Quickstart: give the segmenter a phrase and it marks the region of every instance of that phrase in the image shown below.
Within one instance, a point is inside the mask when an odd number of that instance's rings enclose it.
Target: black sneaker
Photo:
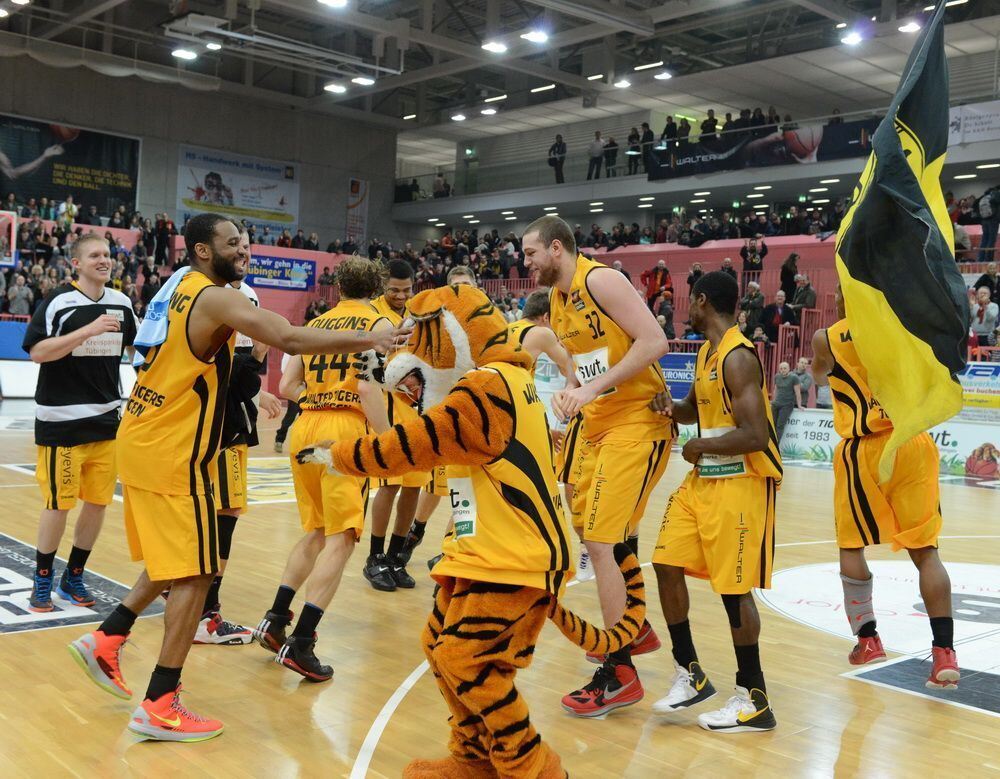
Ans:
[[[264,648],[274,653],[278,653],[286,642],[286,630],[294,615],[290,610],[285,616],[269,610],[264,617],[253,631],[253,639]]]
[[[410,589],[414,589],[416,583],[413,577],[409,575],[405,568],[406,562],[403,560],[401,555],[396,555],[391,559],[387,559],[390,569],[390,574],[397,588]]]
[[[410,559],[415,548],[421,544],[423,539],[423,535],[417,535],[412,528],[417,524],[415,523],[408,532],[401,551],[398,556],[404,566],[409,563]]]
[[[311,638],[302,638],[294,636],[289,636],[278,652],[274,661],[298,673],[310,681],[315,682],[327,681],[333,677],[334,672],[332,667],[321,663],[314,653],[316,641],[315,633]]]
[[[384,553],[376,555],[371,555],[367,558],[363,571],[364,578],[369,582],[374,589],[385,592],[391,592],[396,590],[397,585],[392,575],[391,567]]]
[[[427,565],[429,570],[433,570],[436,564],[444,557],[443,553],[431,558],[427,561]]]

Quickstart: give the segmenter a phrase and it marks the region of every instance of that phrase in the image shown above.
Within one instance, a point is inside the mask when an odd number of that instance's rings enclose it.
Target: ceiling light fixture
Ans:
[[[494,108],[483,108],[480,113],[485,116],[494,116],[498,111]]]
[[[698,199],[693,199],[689,202],[693,204],[699,204],[704,203],[707,201],[704,199],[700,198]]]
[[[665,63],[661,60],[656,62],[635,66],[633,70],[637,72],[645,70],[660,67]]]
[[[813,188],[809,189],[810,194],[811,193],[816,193],[827,192],[829,188],[825,187],[819,187],[817,188]]]
[[[819,181],[820,184],[832,184],[841,182],[839,178],[830,178],[828,179],[824,179]]]
[[[614,83],[614,87],[621,89],[626,89],[630,87],[631,83],[626,79],[622,78]]]
[[[841,43],[850,46],[854,46],[860,44],[863,39],[862,35],[856,31],[852,31],[841,37]]]
[[[464,219],[473,219],[475,215],[473,214],[468,214],[461,217]]]
[[[405,115],[401,118],[405,121],[405,120],[409,120],[416,119],[417,115],[414,113],[415,114],[411,114]]]
[[[945,7],[950,7],[958,5],[965,4],[969,0],[948,0],[950,1],[945,3]],[[931,11],[935,10],[935,5],[930,5],[923,8],[923,11]]]
[[[496,95],[492,97],[484,99],[484,103],[491,103],[501,101],[507,99],[507,94]]]
[[[222,45],[220,43],[212,41],[205,44],[206,49],[210,51],[218,51],[222,49]]]
[[[755,192],[756,191],[763,191],[772,189],[772,185],[759,185],[754,187]]]
[[[345,8],[347,5],[347,0],[317,0],[321,4],[333,8]]]
[[[591,208],[589,213],[602,213],[604,209],[602,208]]]
[[[189,61],[195,60],[198,56],[193,50],[182,48],[178,48],[171,51],[172,56],[178,59]]]
[[[667,71],[662,71],[662,72],[655,74],[654,77],[657,80],[670,80],[674,75]]]
[[[508,48],[505,44],[499,41],[489,41],[482,44],[482,49],[495,54],[502,54],[506,52]]]
[[[847,23],[845,22],[841,22],[836,25],[836,29],[843,29],[847,27]]]
[[[553,83],[534,88],[529,91],[532,93],[538,93],[554,89],[556,85]]]
[[[458,122],[465,121],[466,117],[463,113],[458,113],[451,116],[451,120]]]
[[[710,195],[712,193],[709,191],[699,191],[701,192],[696,192],[693,194],[697,197]]]
[[[558,207],[544,207],[543,210],[546,211],[556,211]]]
[[[518,218],[515,216],[508,216],[510,217],[506,217],[505,221],[514,221]]]
[[[954,179],[959,180],[972,179],[977,178],[977,174],[962,174],[954,176]]]
[[[921,29],[921,25],[915,21],[911,21],[906,24],[899,27],[897,31],[904,33],[913,33],[917,32]]]
[[[447,226],[445,222],[437,222],[435,225],[435,227],[439,227],[438,228]]]
[[[352,83],[357,84],[363,86],[370,86],[375,84],[375,80],[369,77],[363,76],[358,76],[351,79]]]
[[[469,224],[479,224],[481,220],[475,219],[469,221]]]
[[[831,201],[828,199],[817,199],[812,201],[813,204],[827,204]]]
[[[431,222],[435,222],[439,221],[439,218],[435,217],[434,218],[430,218],[426,221]]]
[[[341,84],[334,82],[324,85],[324,90],[333,93],[338,94],[342,94],[346,92],[347,88]]]
[[[587,77],[587,81],[592,81],[599,80],[604,78],[604,74],[594,74]]]
[[[745,196],[748,199],[760,198],[764,197],[764,193],[752,193]]]
[[[596,201],[594,202],[590,202],[589,205],[592,206],[600,206],[604,205],[604,201]]]
[[[981,170],[986,169],[991,169],[1000,168],[1000,163],[987,163],[985,164],[981,164],[976,166],[976,168]]]
[[[639,200],[641,202],[651,201],[655,200],[655,196],[643,196],[645,197],[640,197]]]
[[[548,42],[548,34],[541,30],[532,30],[519,36],[520,38],[536,44],[542,44]]]
[[[9,12],[6,9],[0,8],[0,18],[5,18],[9,16]]]
[[[14,5],[23,6],[29,4],[30,0],[11,0]]]
[[[515,212],[509,210],[507,211],[501,211],[500,213],[505,216],[508,215],[513,215],[514,213]]]
[[[642,203],[637,206],[637,208],[652,208],[654,204],[648,203]]]

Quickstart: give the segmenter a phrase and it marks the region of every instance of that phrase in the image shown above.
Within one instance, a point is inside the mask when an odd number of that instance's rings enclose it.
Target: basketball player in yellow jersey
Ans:
[[[667,713],[697,704],[716,693],[697,660],[688,620],[689,598],[684,574],[709,580],[713,590],[721,596],[729,621],[737,660],[736,693],[721,710],[699,715],[699,724],[706,730],[724,732],[763,732],[777,725],[768,703],[758,648],[760,620],[752,594],[753,587],[769,588],[773,561],[775,496],[783,472],[762,367],[753,346],[735,326],[739,289],[735,279],[722,271],[703,275],[690,291],[690,320],[693,328],[707,337],[697,356],[694,381],[685,400],[672,400],[668,391],[654,398],[653,407],[684,425],[698,424],[698,435],[686,442],[681,454],[694,468],[669,500],[653,557],[661,604],[673,645],[675,675],[668,694],[652,706],[656,713]]]
[[[415,581],[405,569],[409,555],[404,556],[403,549],[413,522],[421,489],[430,479],[427,471],[414,471],[403,475],[378,480],[378,489],[372,501],[370,552],[363,569],[363,575],[376,591],[394,591],[398,588],[409,589],[415,587]],[[406,304],[413,295],[414,270],[408,261],[398,259],[388,262],[388,275],[384,293],[371,302],[377,311],[395,325],[399,325],[407,315]],[[386,392],[385,396],[390,425],[401,424],[418,416],[412,401],[403,394]],[[396,495],[399,495],[395,522],[386,554],[385,539]]]
[[[297,398],[303,412],[292,428],[290,445],[291,467],[304,535],[290,553],[273,604],[255,630],[255,638],[265,648],[278,654],[275,661],[316,683],[333,678],[333,668],[320,662],[314,652],[318,623],[337,590],[344,568],[363,532],[369,485],[367,476],[331,474],[320,464],[301,464],[295,457],[302,448],[322,440],[353,440],[365,436],[372,428],[378,435],[389,429],[386,407],[381,388],[367,381],[360,381],[350,356],[342,356],[330,363],[324,355],[304,354],[301,359],[291,360],[282,377],[280,388],[285,398]],[[339,331],[361,329],[377,332],[393,330],[390,321],[378,313],[370,302],[383,288],[381,264],[355,256],[341,263],[335,270],[342,300],[332,309],[313,320],[306,327],[320,330]],[[305,602],[293,632],[285,636],[292,617],[290,606],[296,592],[304,586]]]
[[[565,421],[583,411],[583,435],[590,448],[582,464],[572,507],[573,524],[586,546],[594,568],[605,626],[613,626],[625,612],[625,584],[613,554],[613,544],[627,540],[636,533],[649,496],[666,467],[672,435],[672,423],[648,408],[649,400],[666,386],[657,361],[668,349],[668,342],[648,308],[642,304],[637,292],[621,273],[577,254],[571,227],[557,217],[545,216],[530,224],[522,239],[525,261],[540,285],[551,286],[550,325],[574,360],[579,387],[572,383],[552,398],[552,410]],[[647,623],[633,645],[605,658],[593,657],[602,664],[588,685],[562,698],[563,707],[579,716],[595,716],[642,699],[643,689],[630,657],[659,648],[659,641]]]
[[[222,733],[223,723],[191,714],[179,701],[181,669],[191,645],[207,591],[218,568],[218,539],[213,485],[225,397],[236,331],[290,353],[350,353],[370,349],[385,351],[408,335],[406,330],[374,333],[365,330],[335,331],[292,327],[283,317],[256,307],[240,292],[224,285],[242,277],[245,255],[238,226],[224,217],[211,213],[194,216],[186,225],[185,242],[191,264],[166,283],[151,303],[134,345],[143,357],[116,439],[120,479],[124,487],[125,527],[133,559],[144,561],[144,570],[129,595],[97,629],[70,644],[71,654],[98,685],[121,699],[133,696],[121,673],[120,654],[137,617],[168,585],[172,590],[166,607],[163,644],[145,696],[129,720],[129,730],[144,738],[173,741],[200,741]]]
[[[942,521],[940,510],[938,449],[927,432],[920,433],[898,449],[891,479],[879,484],[878,465],[894,426],[868,386],[868,374],[854,347],[840,287],[835,293],[840,320],[827,329],[817,330],[813,337],[814,360],[811,368],[818,386],[830,385],[835,429],[842,438],[834,454],[834,511],[845,611],[857,643],[848,657],[853,666],[885,659],[886,654],[877,631],[872,597],[873,580],[864,555],[865,547],[890,542],[895,550],[905,548],[918,570],[920,591],[931,624],[933,666],[925,686],[932,688],[956,688],[960,677],[954,645],[950,579],[936,549]]]

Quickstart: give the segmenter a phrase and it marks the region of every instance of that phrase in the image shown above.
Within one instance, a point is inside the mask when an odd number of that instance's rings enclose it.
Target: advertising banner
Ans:
[[[56,206],[72,195],[76,206],[97,205],[99,215],[107,216],[120,205],[125,205],[129,213],[135,211],[140,143],[138,139],[0,114],[0,193],[14,192],[21,204],[29,199],[45,197]]]
[[[960,420],[996,424],[1000,424],[1000,363],[988,362],[970,362],[958,376],[963,388],[963,409],[958,416]]]
[[[298,167],[291,163],[190,146],[181,146],[179,152],[177,195],[177,209],[182,223],[198,212],[215,211],[238,221],[245,219],[259,229],[266,226],[279,235],[283,229],[294,233],[298,222],[299,194]]]
[[[0,267],[14,265],[14,253],[16,249],[16,241],[18,218],[14,212],[4,211],[0,211]]]
[[[682,399],[686,397],[694,380],[695,363],[697,355],[693,353],[670,353],[660,358],[660,366],[672,397],[678,399]]]
[[[367,242],[367,232],[369,189],[369,181],[349,177],[346,211],[346,234],[348,238],[353,240],[358,246],[364,246]]]
[[[949,146],[965,143],[970,143],[986,141],[994,141],[1000,139],[1000,100],[994,101],[957,106],[950,109],[949,124]]]
[[[315,261],[275,256],[259,253],[253,253],[246,279],[251,287],[269,288],[296,291],[306,291],[315,285]]]

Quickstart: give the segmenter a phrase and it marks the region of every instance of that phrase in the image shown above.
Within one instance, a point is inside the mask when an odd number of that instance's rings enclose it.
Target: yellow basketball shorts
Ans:
[[[647,441],[617,440],[612,433],[604,436],[600,442],[588,442],[582,454],[572,502],[572,520],[575,528],[582,528],[584,540],[602,543],[618,543],[636,533],[651,493],[665,470],[670,454],[671,439]]]
[[[744,594],[755,588],[770,588],[774,549],[774,518],[777,487],[774,479],[756,477],[702,478],[693,470],[669,499],[652,559],[654,563],[684,568],[688,575],[709,580],[714,591],[719,594]]]
[[[433,469],[428,476],[428,479],[423,486],[424,490],[430,494],[440,497],[445,497],[450,496],[447,479],[447,466],[438,466]]]
[[[582,414],[578,414],[567,425],[564,436],[562,448],[556,455],[556,467],[557,479],[560,483],[568,485],[575,485],[578,481],[583,461],[589,448],[582,434]]]
[[[131,556],[134,561],[143,561],[149,578],[153,581],[165,581],[215,573],[219,566],[216,509],[214,495],[166,495],[126,485],[123,487],[125,527]]]
[[[235,509],[245,509],[247,505],[247,466],[248,448],[246,444],[237,445],[220,450],[217,460],[218,474],[215,487],[218,510]]]
[[[115,448],[117,443],[113,439],[69,447],[53,446],[38,446],[35,476],[40,486],[47,510],[68,510],[74,507],[78,499],[93,504],[103,506],[110,504],[113,498],[117,476]]]
[[[348,476],[330,473],[323,464],[298,464],[294,455],[304,448],[321,441],[353,441],[368,434],[367,423],[363,416],[352,411],[307,411],[303,412],[292,429],[290,442],[291,468],[302,528],[307,532],[322,529],[327,536],[353,530],[357,540],[362,534],[369,493],[369,480],[365,477]]]
[[[928,433],[922,433],[909,441],[898,450],[892,476],[886,484],[878,484],[878,464],[892,431],[886,431],[862,437],[842,440],[834,452],[834,512],[838,547],[851,549],[891,542],[893,550],[936,547],[942,523],[939,481],[939,451]]]

